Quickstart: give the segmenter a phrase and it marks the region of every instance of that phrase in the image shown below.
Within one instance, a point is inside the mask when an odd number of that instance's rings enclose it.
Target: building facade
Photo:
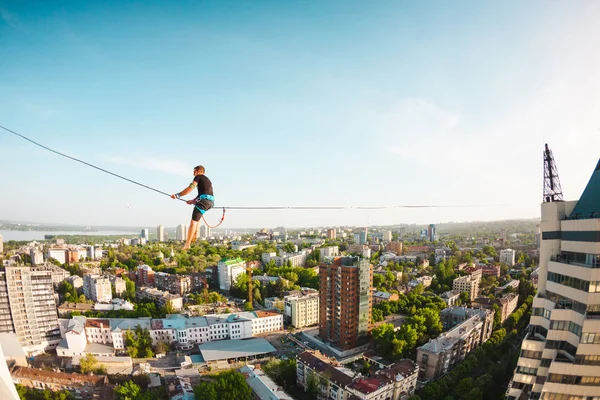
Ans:
[[[159,225],[157,228],[157,241],[160,242],[164,242],[165,240],[164,230],[164,226],[163,225]]]
[[[284,309],[285,315],[291,325],[297,328],[301,328],[318,324],[319,322],[319,293],[315,291],[311,293],[293,295],[284,297]]]
[[[479,294],[479,285],[480,283],[479,279],[475,279],[470,275],[466,275],[461,277],[455,278],[453,281],[453,288],[452,290],[460,293],[465,292],[469,293],[469,297],[471,301],[475,299]]]
[[[509,249],[502,249],[504,250],[500,250],[499,257],[500,264],[501,263],[505,264],[508,266],[514,266],[515,264],[515,250]]]
[[[243,273],[245,273],[245,269],[246,265],[245,261],[240,258],[234,259],[227,259],[219,261],[218,265],[219,285],[220,290],[229,291],[233,283],[235,283],[237,277]]]
[[[27,353],[40,353],[47,349],[55,348],[60,341],[60,333],[51,272],[30,267],[6,267],[4,272],[0,272],[0,332],[15,332],[20,344]]]
[[[83,280],[83,291],[86,298],[95,302],[105,303],[109,303],[112,299],[112,291],[111,284],[110,280],[108,276],[104,276],[92,274],[85,274]]]
[[[338,257],[327,260],[319,266],[320,291],[319,336],[334,346],[344,351],[364,344],[371,329],[372,296],[371,291],[373,283],[373,268],[369,261],[358,257]]]
[[[579,201],[552,201],[548,196],[541,207],[541,229],[540,262],[538,274],[538,293],[533,300],[531,317],[528,332],[521,345],[521,353],[507,395],[508,399],[592,399],[600,397],[600,188],[600,161]]]

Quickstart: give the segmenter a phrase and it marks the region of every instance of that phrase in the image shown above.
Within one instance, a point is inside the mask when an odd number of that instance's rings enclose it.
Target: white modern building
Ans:
[[[317,291],[302,292],[284,297],[284,311],[286,318],[291,325],[297,328],[301,328],[319,324],[319,294]]]
[[[185,224],[181,224],[177,226],[176,231],[176,240],[179,241],[183,241],[187,240],[187,225]]]
[[[48,248],[47,256],[48,258],[52,258],[56,260],[60,263],[62,264],[66,263],[66,249],[64,248],[50,248],[49,250]]]
[[[504,263],[508,266],[514,266],[515,264],[515,250],[509,249],[504,249],[499,251],[499,259],[500,263]]]
[[[319,249],[320,253],[320,259],[322,260],[326,257],[335,257],[339,256],[339,247],[337,246],[331,246],[329,247],[323,247]]]
[[[164,231],[164,227],[163,225],[159,225],[157,228],[157,241],[160,242],[164,242],[165,240]]]
[[[200,225],[199,230],[199,238],[202,239],[207,239],[209,238],[211,234],[210,229],[206,224],[198,224]]]
[[[235,283],[237,277],[243,273],[245,273],[246,263],[243,259],[239,258],[234,259],[226,259],[219,261],[218,265],[219,285],[220,290],[229,291],[233,283]]]
[[[93,301],[103,303],[109,303],[112,299],[112,295],[111,284],[110,280],[108,276],[104,276],[92,274],[85,274],[83,280],[83,291],[86,298]]]
[[[600,397],[600,161],[579,201],[563,201],[555,195],[545,195],[541,208],[541,235],[538,292],[533,301],[531,318],[527,334],[522,342],[520,357],[507,393],[507,399],[594,399]]]

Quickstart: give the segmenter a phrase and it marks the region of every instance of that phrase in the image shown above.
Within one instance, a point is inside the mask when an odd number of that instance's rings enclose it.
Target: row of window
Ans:
[[[533,376],[537,375],[538,368],[533,368],[521,366],[519,365],[516,370],[517,373],[528,375],[533,375]]]
[[[600,365],[600,355],[577,355],[575,360],[575,364],[584,365]]]
[[[583,333],[581,337],[580,343],[585,344],[600,344],[600,333]]]
[[[532,315],[535,316],[539,316],[544,318],[550,320],[551,311],[541,307],[533,307],[532,311]]]
[[[587,308],[585,304],[576,301],[567,297],[548,291],[547,292],[547,298],[556,304],[555,309],[569,309],[579,313],[585,315]]]
[[[542,395],[541,400],[600,400],[600,396],[594,396],[596,397],[588,396],[580,396],[568,394],[567,394],[544,392]]]
[[[581,336],[582,332],[582,327],[579,325],[573,322],[569,321],[563,321],[555,320],[551,322],[550,329],[553,330],[558,330],[569,331],[574,334],[578,336]]]
[[[600,282],[596,281],[589,281],[560,274],[553,272],[548,272],[548,281],[556,283],[573,288],[579,290],[592,293],[600,293]]]
[[[562,350],[566,351],[566,352],[574,357],[575,357],[577,349],[577,348],[567,341],[549,340],[546,343],[545,348],[551,349]]]
[[[542,357],[543,352],[528,350],[522,350],[520,356],[521,357],[533,359],[541,359]]]
[[[569,375],[550,373],[548,379],[549,382],[565,384],[590,385],[588,386],[600,386],[600,377],[586,376]]]

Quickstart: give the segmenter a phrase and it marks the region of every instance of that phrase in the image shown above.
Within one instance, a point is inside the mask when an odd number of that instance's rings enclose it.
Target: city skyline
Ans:
[[[489,4],[476,2],[412,4],[380,2],[377,7],[361,2],[290,4],[200,4],[172,7],[157,3],[81,2],[65,5],[7,3],[0,7],[0,52],[11,55],[0,67],[0,103],[6,113],[0,117],[1,124],[48,146],[169,193],[179,192],[191,182],[193,166],[203,164],[215,187],[216,208],[205,216],[212,225],[220,219],[219,206],[268,206],[473,205],[478,207],[319,211],[228,211],[222,229],[269,226],[364,226],[459,221],[483,221],[534,218],[539,215],[542,170],[541,155],[545,142],[553,150],[566,199],[578,199],[587,182],[583,172],[594,168],[598,160],[600,87],[597,19],[600,3],[583,1],[572,4],[536,1]],[[6,169],[3,188],[13,195],[0,197],[0,219],[88,225],[141,226],[175,226],[189,221],[191,207],[46,152],[2,131],[0,154]]]

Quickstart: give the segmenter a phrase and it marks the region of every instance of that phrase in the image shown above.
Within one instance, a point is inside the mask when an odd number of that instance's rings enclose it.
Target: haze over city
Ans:
[[[320,2],[199,3],[186,5],[158,2],[2,2],[0,6],[0,124],[48,146],[172,194],[188,186],[194,165],[203,164],[214,185],[217,206],[439,205],[478,206],[449,208],[322,211],[229,211],[224,227],[359,225],[537,218],[541,201],[542,151],[545,142],[553,149],[566,199],[578,199],[596,163],[600,141],[600,71],[598,2],[414,2]],[[174,226],[189,220],[189,206],[44,151],[2,130],[0,144],[3,173],[0,219],[91,225]],[[207,213],[210,223],[219,220],[219,210]]]

